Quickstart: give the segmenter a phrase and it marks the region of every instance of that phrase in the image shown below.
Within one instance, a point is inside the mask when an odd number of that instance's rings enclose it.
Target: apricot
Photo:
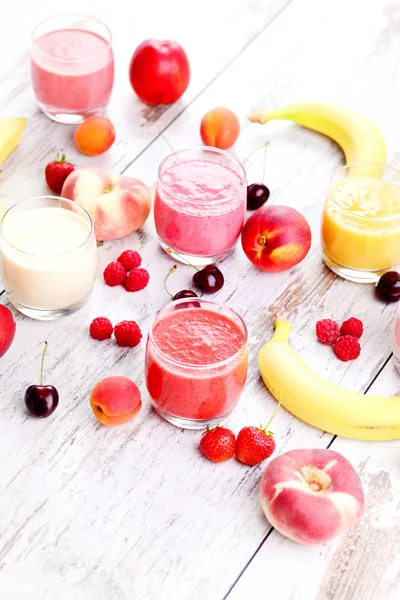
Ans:
[[[93,388],[90,398],[90,404],[96,418],[102,423],[106,425],[119,425],[127,422],[134,418],[140,410],[142,405],[140,391],[136,384],[128,378],[121,376],[112,376],[100,380]]]
[[[74,140],[78,150],[83,154],[93,156],[101,154],[105,152],[111,147],[115,140],[115,130],[113,125],[107,117],[92,116],[83,121],[76,129],[74,135]]]
[[[236,115],[230,110],[224,107],[217,107],[206,113],[201,120],[200,131],[202,140],[205,145],[215,147],[221,149],[228,149],[235,143],[239,135],[240,129],[239,121]]]

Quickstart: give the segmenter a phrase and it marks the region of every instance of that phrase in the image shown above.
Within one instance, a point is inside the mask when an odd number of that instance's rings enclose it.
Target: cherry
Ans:
[[[172,297],[172,300],[177,300],[185,298],[198,297],[198,296],[194,291],[190,290],[181,290]]]
[[[172,300],[178,300],[180,299],[198,297],[196,293],[191,290],[182,290],[173,296]],[[200,308],[200,302],[196,301],[187,301],[189,302],[182,303],[176,306],[177,309],[182,308]]]
[[[247,186],[247,210],[253,211],[256,210],[265,204],[269,198],[270,194],[269,188],[263,183],[254,183]],[[265,176],[266,156],[266,152],[269,142],[263,143],[264,153],[263,172],[261,181],[264,181]],[[252,151],[250,155],[246,158],[243,164],[258,150],[261,148],[259,147]]]
[[[378,297],[383,300],[387,302],[396,302],[400,300],[400,274],[395,271],[390,271],[383,274],[380,278],[376,285],[375,290]]]
[[[44,359],[48,344],[46,340],[44,350],[42,356],[40,375],[40,385],[32,385],[28,387],[25,393],[25,404],[27,409],[33,416],[42,418],[50,416],[58,406],[59,396],[56,388],[50,385],[46,386],[43,386],[43,367]]]
[[[256,210],[262,206],[266,203],[270,195],[270,191],[267,186],[261,183],[254,183],[247,186],[247,210]]]
[[[219,291],[223,287],[224,283],[224,277],[222,273],[215,264],[211,264],[206,266],[202,269],[197,271],[193,277],[193,283],[201,290],[205,293],[213,293]]]

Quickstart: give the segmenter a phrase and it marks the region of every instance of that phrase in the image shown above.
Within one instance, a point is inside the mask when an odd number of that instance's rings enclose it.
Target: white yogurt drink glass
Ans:
[[[85,304],[93,288],[97,271],[97,246],[92,219],[83,207],[71,200],[50,196],[41,196],[19,202],[7,211],[3,217],[0,229],[0,257],[2,282],[10,302],[18,311],[31,318],[42,320],[51,320],[73,313]]]

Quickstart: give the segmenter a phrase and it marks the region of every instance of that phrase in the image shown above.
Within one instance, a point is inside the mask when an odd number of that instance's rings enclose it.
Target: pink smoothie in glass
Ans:
[[[33,88],[39,103],[51,112],[63,111],[67,113],[87,112],[104,107],[108,102],[113,85],[114,71],[113,53],[109,42],[94,32],[72,28],[51,31],[35,39],[31,53],[31,68]]]
[[[248,357],[246,331],[229,317],[216,311],[202,308],[183,308],[169,313],[154,324],[148,341],[146,353],[146,385],[154,405],[162,413],[189,420],[211,420],[225,416],[232,411],[237,403],[246,379]]]
[[[170,164],[164,162],[165,168],[161,168],[155,199],[154,210],[156,229],[162,243],[181,253],[193,256],[216,257],[228,254],[233,248],[239,236],[244,223],[246,200],[246,187],[244,179],[244,173],[223,162],[198,158],[187,160],[176,160]],[[240,167],[240,163],[229,157]]]

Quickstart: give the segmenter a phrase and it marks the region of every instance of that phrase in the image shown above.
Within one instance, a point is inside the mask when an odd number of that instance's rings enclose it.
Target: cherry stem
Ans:
[[[164,281],[164,286],[165,290],[170,297],[174,296],[173,295],[169,290],[167,286],[167,281],[170,275],[176,271],[177,267],[176,263],[171,269],[166,277]]]
[[[277,413],[281,405],[281,396],[277,406],[276,407],[270,419],[264,429],[267,430]]]
[[[42,354],[41,366],[40,373],[40,386],[44,385],[43,384],[43,372],[44,358],[47,350],[48,344],[47,340],[46,342],[45,340],[45,346],[44,350]]]
[[[191,266],[193,268],[197,271],[201,270],[199,269],[191,263],[184,257],[180,254],[174,250],[170,249],[172,248],[167,248],[167,253],[169,253],[171,255],[175,254],[179,257],[184,261],[185,261],[187,265]]]
[[[255,152],[259,151],[262,148],[264,148],[263,167],[262,182],[264,182],[266,167],[266,156],[267,148],[269,145],[269,141],[265,142],[260,146],[256,147],[247,157],[243,162],[243,165],[245,165],[247,161],[252,157]]]

